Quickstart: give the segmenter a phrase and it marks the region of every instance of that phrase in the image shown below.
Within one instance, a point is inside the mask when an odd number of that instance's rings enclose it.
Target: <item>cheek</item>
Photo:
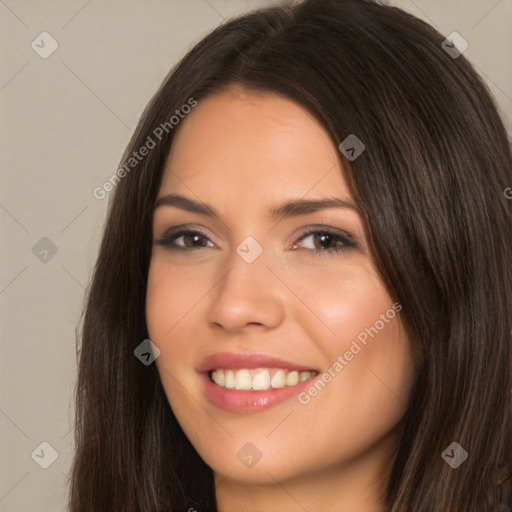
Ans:
[[[149,337],[159,348],[161,352],[156,361],[157,366],[162,372],[167,373],[169,378],[173,376],[181,382],[185,373],[184,369],[190,370],[194,363],[193,357],[194,343],[190,343],[189,337],[183,335],[183,329],[187,324],[189,317],[193,312],[194,307],[207,290],[202,290],[200,280],[191,281],[190,277],[176,269],[171,268],[158,258],[154,258],[151,263],[149,271],[146,298],[146,319]],[[173,382],[172,377],[169,383]]]
[[[180,322],[189,314],[200,299],[208,290],[206,283],[201,277],[200,272],[190,273],[165,262],[165,257],[156,256],[152,259],[149,270],[146,298],[146,315],[148,328],[151,339],[163,341],[172,337],[173,332],[178,328]]]
[[[332,409],[332,421],[341,425],[345,435],[361,447],[366,443],[378,439],[393,428],[405,413],[414,376],[412,359],[407,338],[396,318],[376,333],[372,330],[365,343],[361,343],[357,338],[340,340],[338,365],[333,369],[335,376],[325,390],[325,395],[318,398],[317,407],[322,408],[330,404],[336,404]]]
[[[309,418],[324,418],[324,422],[316,426],[320,438],[325,438],[324,449],[328,453],[330,442],[338,436],[351,441],[339,448],[346,458],[357,454],[392,430],[405,413],[414,376],[414,368],[408,339],[397,314],[386,322],[380,319],[380,314],[387,311],[396,314],[389,300],[383,308],[356,310],[351,320],[358,323],[358,329],[354,329],[349,321],[344,333],[341,326],[335,341],[328,345],[323,343],[324,353],[328,355],[329,362],[324,370],[304,393],[300,400]]]
[[[195,344],[190,342],[190,336],[186,335],[187,328],[190,328],[190,316],[193,312],[194,307],[207,290],[204,284],[205,291],[201,289],[201,280],[194,277],[176,267],[166,264],[165,259],[156,257],[152,259],[149,271],[146,298],[146,319],[149,338],[160,348],[160,354],[155,362],[169,403],[180,423],[186,420],[187,415],[197,416],[200,412],[194,410],[195,401],[190,399],[188,390],[193,388],[195,373],[191,371],[196,363],[195,355],[196,349]]]
[[[317,271],[316,276],[308,275],[309,288],[315,283],[314,294],[310,288],[306,303],[315,314],[296,315],[296,320],[323,354],[325,369],[303,395],[301,402],[307,416],[331,418],[331,425],[339,425],[344,434],[355,441],[354,448],[380,436],[394,426],[404,413],[414,375],[414,367],[408,338],[400,322],[401,305],[393,302],[374,270],[362,265],[340,266],[338,271],[329,273]],[[307,289],[306,279],[297,277],[295,283],[304,295]],[[319,427],[327,440],[333,433],[326,424]]]
[[[326,341],[322,344],[327,349],[336,345],[343,346],[346,340],[354,338],[366,329],[374,325],[376,321],[392,307],[392,301],[369,261],[358,256],[339,259],[339,263],[322,266],[313,266],[306,271],[288,275],[289,282],[294,282],[294,291],[302,303],[308,306],[309,312],[302,311],[294,317],[298,323],[304,322],[311,337],[317,341],[319,336]],[[295,309],[296,314],[301,307],[298,305]]]

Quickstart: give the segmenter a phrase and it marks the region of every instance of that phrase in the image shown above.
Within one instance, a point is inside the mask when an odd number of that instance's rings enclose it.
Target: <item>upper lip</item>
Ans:
[[[197,372],[209,372],[218,369],[244,369],[267,368],[280,368],[301,371],[313,370],[310,366],[277,358],[261,353],[253,353],[248,352],[242,353],[234,353],[224,352],[222,353],[216,353],[206,357],[197,368]]]

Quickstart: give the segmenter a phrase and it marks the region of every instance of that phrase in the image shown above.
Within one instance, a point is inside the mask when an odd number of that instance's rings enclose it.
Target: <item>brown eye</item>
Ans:
[[[303,235],[300,240],[311,239],[313,247],[309,247],[313,251],[313,255],[325,255],[338,254],[348,249],[352,249],[357,248],[357,245],[348,233],[334,231],[323,228],[324,229],[312,229]]]
[[[202,249],[207,247],[207,245],[203,245],[203,242],[211,242],[205,234],[196,230],[176,229],[172,229],[163,234],[156,242],[156,244],[165,246],[173,250],[187,250]],[[179,239],[182,242],[177,243]]]

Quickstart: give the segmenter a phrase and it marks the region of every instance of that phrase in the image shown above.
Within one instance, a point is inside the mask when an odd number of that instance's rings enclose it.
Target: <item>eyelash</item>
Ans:
[[[312,252],[312,256],[329,256],[342,253],[348,249],[357,248],[357,245],[349,233],[342,234],[329,228],[311,228],[302,234],[299,241],[313,234],[322,235],[327,235],[334,238],[336,241],[341,243],[341,247],[337,247],[318,250],[316,249],[306,249]],[[176,245],[175,241],[185,235],[195,235],[210,241],[208,237],[201,231],[193,229],[186,229],[178,227],[169,230],[156,240],[156,244],[164,246],[171,250],[178,251],[195,251],[207,248],[208,247],[191,248],[187,248]]]

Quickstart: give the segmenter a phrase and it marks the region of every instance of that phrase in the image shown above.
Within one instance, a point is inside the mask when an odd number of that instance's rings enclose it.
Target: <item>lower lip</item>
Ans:
[[[270,408],[283,402],[299,393],[310,385],[314,377],[293,386],[286,386],[282,388],[259,391],[255,391],[237,390],[230,388],[221,387],[210,380],[208,373],[203,373],[201,377],[203,381],[205,395],[208,401],[214,405],[227,411],[240,413],[247,412],[258,412]]]

